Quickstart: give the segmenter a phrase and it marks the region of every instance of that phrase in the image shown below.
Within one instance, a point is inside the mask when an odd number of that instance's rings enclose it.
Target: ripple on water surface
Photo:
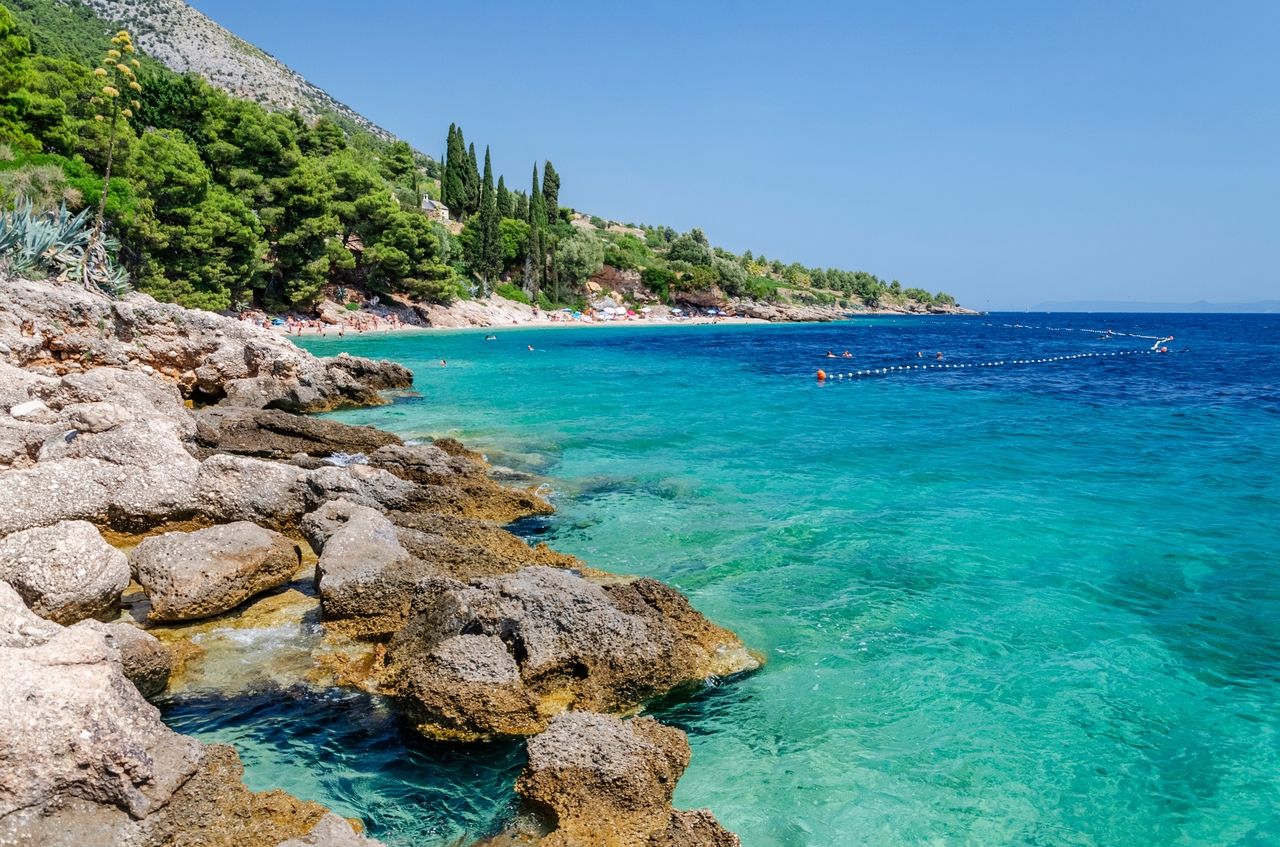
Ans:
[[[336,690],[321,691],[307,686],[284,688],[266,686],[236,694],[191,693],[160,703],[165,720],[174,729],[207,741],[234,745],[244,762],[246,784],[258,791],[279,788],[304,799],[318,801],[345,816],[363,819],[371,834],[396,847],[461,844],[497,831],[513,812],[513,784],[524,761],[523,742],[453,745],[427,742],[406,726],[383,699],[361,693]]]
[[[918,844],[1147,845],[1274,845],[1280,832],[1280,477],[1280,320],[1272,316],[1067,316],[859,321],[835,326],[605,330],[440,335],[346,339],[351,353],[395,358],[415,369],[421,401],[341,414],[343,420],[387,426],[408,436],[456,435],[552,482],[559,512],[522,529],[601,568],[667,579],[770,659],[764,671],[656,710],[690,732],[695,757],[675,796],[684,808],[708,806],[751,847],[905,847]],[[828,348],[854,352],[854,369],[916,364],[916,352],[944,351],[949,364],[1091,355],[1041,364],[910,373],[818,387],[812,375]],[[1178,338],[1170,355],[1093,356],[1152,342],[1084,333],[1089,328]],[[442,802],[474,799],[465,779]],[[346,808],[375,823],[380,813],[353,803]],[[332,338],[314,349],[336,353]]]

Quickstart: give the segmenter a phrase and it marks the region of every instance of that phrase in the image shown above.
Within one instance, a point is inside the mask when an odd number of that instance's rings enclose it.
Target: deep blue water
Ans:
[[[653,709],[690,733],[695,758],[675,797],[685,807],[708,806],[749,845],[1032,844],[1036,845],[1271,844],[1280,824],[1280,316],[1023,315],[870,319],[830,325],[509,330],[486,343],[483,331],[309,340],[311,350],[393,358],[415,368],[419,396],[340,416],[417,437],[459,435],[498,463],[539,474],[553,492],[558,514],[521,528],[602,568],[666,579],[769,658],[764,671]],[[471,749],[424,744],[367,697],[266,694],[221,699],[177,698],[166,712],[175,727],[242,747],[254,787],[279,786],[361,817],[390,844],[436,845],[502,825],[521,755],[518,743]],[[817,368],[842,373],[941,364],[950,366],[816,382]],[[1106,330],[1172,339],[1169,354],[1150,353],[1153,340],[1089,332]],[[827,360],[825,350],[854,352],[853,360]]]

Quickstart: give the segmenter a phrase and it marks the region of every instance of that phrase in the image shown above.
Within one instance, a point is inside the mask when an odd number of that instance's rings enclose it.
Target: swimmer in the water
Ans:
[[[535,349],[533,345],[529,344],[528,346],[527,344],[527,349],[530,351],[534,351]]]
[[[940,351],[938,351],[935,356],[936,360],[942,360],[944,357],[943,353]]]
[[[833,351],[829,349],[825,354],[826,358],[832,359],[837,358]]]
[[[441,367],[445,367],[447,366],[447,362],[444,358],[440,360],[440,365]]]
[[[849,359],[853,358],[852,352],[845,350],[842,354],[841,358]]]

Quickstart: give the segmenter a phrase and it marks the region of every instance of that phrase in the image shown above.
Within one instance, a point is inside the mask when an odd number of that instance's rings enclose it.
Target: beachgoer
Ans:
[[[850,359],[854,357],[851,352],[845,349],[842,354],[842,358]]]
[[[936,360],[942,360],[944,357],[943,353],[940,351],[938,351],[935,356]]]
[[[527,349],[531,352],[535,350],[534,346],[530,344],[528,346],[527,344]]]
[[[837,358],[833,351],[829,349],[826,353],[826,358],[832,359]]]
[[[447,362],[444,358],[440,360],[440,365],[441,367],[445,367],[447,366]]]
[[[922,351],[918,351],[917,354],[917,358],[923,358],[923,354]]]

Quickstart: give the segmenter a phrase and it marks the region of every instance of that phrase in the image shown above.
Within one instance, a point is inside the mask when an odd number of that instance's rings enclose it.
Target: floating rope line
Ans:
[[[817,381],[855,379],[911,372],[1001,367],[1006,366],[1042,364],[1087,359],[1141,355],[1154,353],[1158,350],[1154,347],[1148,350],[1111,351],[1091,353],[1083,353],[1025,359],[1007,359],[969,363],[939,363],[891,366],[838,373],[828,373],[822,370],[817,371]],[[1168,339],[1157,340],[1157,347],[1162,340]]]
[[[1106,337],[1121,337],[1138,338],[1146,340],[1166,341],[1173,340],[1173,335],[1163,339],[1156,336],[1133,333],[1117,332],[1109,329],[1103,330],[1088,328],[1078,328],[1028,325],[1016,323],[1007,323],[1001,324],[985,323],[984,326],[993,327],[1058,332],[1078,332],[1098,335]]]

